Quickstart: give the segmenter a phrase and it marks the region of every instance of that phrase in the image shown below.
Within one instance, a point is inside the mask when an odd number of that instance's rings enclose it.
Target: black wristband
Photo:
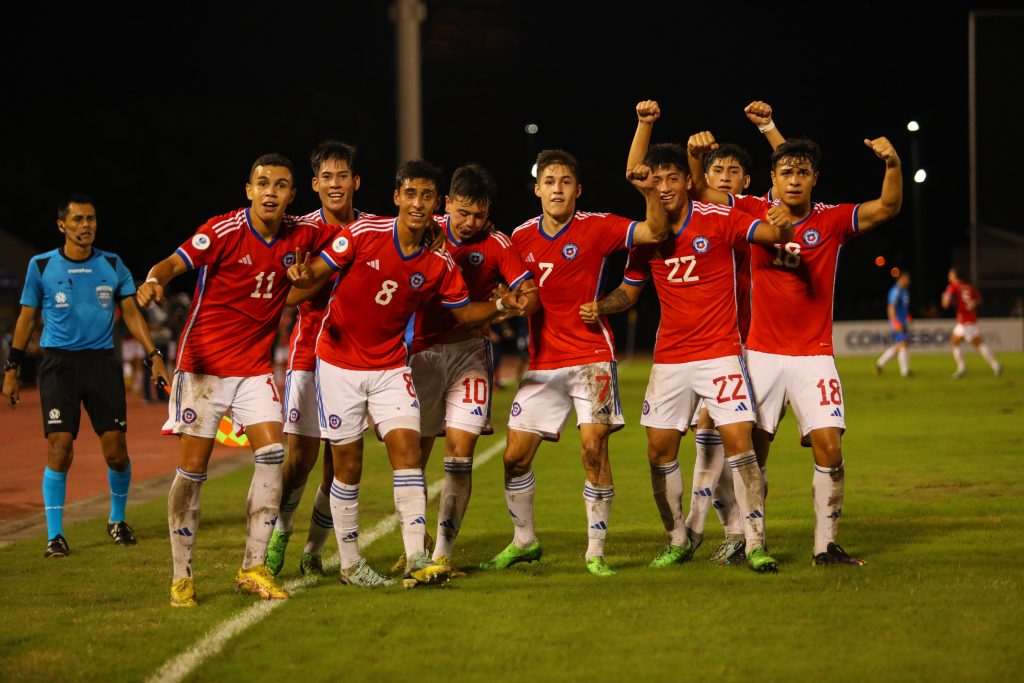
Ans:
[[[25,355],[25,350],[12,347],[9,350],[7,362],[9,365],[19,366],[24,363]]]
[[[153,364],[152,358],[155,356],[164,357],[158,347],[154,349],[154,350],[148,353],[146,358],[142,362],[143,366],[147,368],[151,368]]]

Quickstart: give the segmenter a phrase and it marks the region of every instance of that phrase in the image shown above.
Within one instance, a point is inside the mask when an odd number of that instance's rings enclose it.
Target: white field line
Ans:
[[[231,639],[265,619],[274,610],[286,604],[288,600],[261,600],[232,617],[222,622],[203,635],[188,649],[164,663],[154,674],[147,679],[147,683],[168,683],[181,681],[200,666],[207,659],[219,653]],[[393,514],[381,520],[364,534],[360,534],[360,547],[364,548],[395,529],[398,523],[397,514]],[[477,469],[502,451],[506,441],[502,439],[474,458],[473,468]],[[308,576],[287,581],[283,587],[292,595],[318,582],[320,577]],[[438,480],[428,487],[428,502],[436,497],[442,488],[443,480]],[[329,571],[338,567],[339,557],[335,554],[326,559],[323,567]]]

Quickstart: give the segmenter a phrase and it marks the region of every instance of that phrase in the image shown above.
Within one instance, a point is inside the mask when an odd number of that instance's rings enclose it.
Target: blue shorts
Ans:
[[[894,330],[892,334],[893,338],[893,343],[898,343],[909,342],[909,334],[905,331],[896,331]]]

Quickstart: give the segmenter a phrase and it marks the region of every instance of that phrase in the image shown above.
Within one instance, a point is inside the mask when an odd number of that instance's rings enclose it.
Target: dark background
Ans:
[[[913,282],[915,309],[937,300],[955,249],[968,241],[968,3],[906,7],[895,3],[853,3],[825,9],[811,4],[723,4],[701,9],[681,3],[557,3],[469,0],[428,2],[423,32],[424,155],[450,172],[461,163],[477,161],[491,169],[500,184],[494,220],[506,232],[540,211],[528,172],[537,150],[561,146],[579,157],[584,191],[579,208],[640,216],[643,202],[622,177],[638,99],[658,99],[664,112],[653,141],[682,141],[701,128],[748,148],[756,159],[751,192],[767,191],[769,147],[741,110],[752,99],[768,100],[786,137],[809,136],[821,144],[825,154],[815,198],[829,203],[877,198],[884,169],[862,140],[886,134],[904,159],[906,191],[902,215],[844,249],[837,287],[836,318],[883,317],[891,265],[926,271],[926,279]],[[251,161],[268,150],[284,153],[297,162],[300,192],[291,212],[303,213],[319,206],[309,184],[308,151],[322,138],[335,137],[357,144],[363,187],[357,196],[357,208],[390,215],[395,157],[394,31],[385,1],[305,8],[302,4],[153,10],[119,3],[90,8],[33,10],[0,28],[3,86],[0,150],[0,227],[43,251],[63,243],[54,223],[57,197],[80,190],[94,196],[101,221],[97,246],[120,253],[138,278],[189,236],[205,219],[245,204],[244,185]],[[1023,55],[1020,21],[988,20],[979,85],[984,98],[979,153],[981,220],[1020,232],[1012,195],[1021,184]],[[919,208],[911,200],[909,119],[919,120],[921,160],[928,173]],[[927,236],[926,264],[913,264],[913,216],[922,210]],[[608,285],[617,285],[622,265],[616,264]],[[524,133],[527,122],[540,126],[537,136]],[[884,269],[873,265],[878,254],[888,259]],[[644,318],[656,304],[645,298]]]

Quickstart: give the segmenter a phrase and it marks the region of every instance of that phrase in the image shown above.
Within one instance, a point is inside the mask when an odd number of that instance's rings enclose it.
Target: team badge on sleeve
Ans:
[[[817,244],[820,240],[820,236],[819,232],[813,229],[809,229],[803,234],[802,238],[805,243],[809,246],[813,246]]]
[[[574,243],[569,242],[562,249],[562,254],[565,259],[570,261],[575,259],[579,253],[579,247]]]
[[[191,243],[194,248],[198,250],[206,250],[210,246],[211,242],[209,237],[203,234],[197,234],[192,238]]]
[[[347,251],[349,247],[349,240],[344,236],[339,236],[333,241],[332,246],[332,250],[336,253],[341,254]]]
[[[700,235],[693,239],[692,244],[692,248],[698,253],[703,253],[707,252],[710,246],[710,242],[706,236]]]
[[[475,267],[481,266],[484,262],[485,258],[483,253],[479,250],[475,250],[470,252],[468,256],[468,260],[469,264]]]
[[[418,290],[425,282],[425,277],[421,272],[416,272],[411,275],[409,279],[409,283],[413,290]]]

